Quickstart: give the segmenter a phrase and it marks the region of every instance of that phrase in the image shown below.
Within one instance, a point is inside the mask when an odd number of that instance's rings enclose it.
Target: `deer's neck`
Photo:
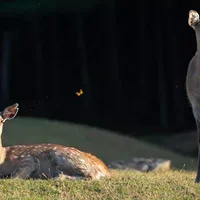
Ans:
[[[6,155],[6,150],[2,145],[2,137],[3,125],[1,122],[0,127],[0,165],[4,162]]]
[[[0,150],[3,148],[2,143],[2,137],[3,127],[3,123],[0,123]]]
[[[199,73],[200,71],[200,24],[196,25],[195,28],[196,39],[197,45],[197,49],[198,63]]]
[[[0,150],[3,148],[2,143],[2,138],[0,134]]]

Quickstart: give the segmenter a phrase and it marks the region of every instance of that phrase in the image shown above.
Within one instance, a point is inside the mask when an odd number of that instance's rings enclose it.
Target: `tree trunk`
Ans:
[[[3,35],[2,49],[1,51],[2,53],[1,58],[0,75],[0,89],[1,87],[0,94],[1,106],[5,106],[8,101],[9,103],[9,63],[11,48],[12,37],[12,33],[10,32],[5,31]]]
[[[57,15],[54,16],[53,15],[50,21],[51,23],[50,35],[51,33],[51,66],[51,81],[49,80],[52,84],[51,85],[52,90],[51,91],[51,105],[52,111],[51,109],[52,117],[58,116],[62,117],[62,113],[56,113],[55,110],[58,111],[59,111],[61,107],[64,113],[62,102],[60,96],[60,87],[61,89],[60,83],[60,79],[56,78],[55,80],[54,77],[58,77],[61,75],[60,72],[61,65],[60,60],[60,49],[58,37],[58,28],[59,26],[57,24],[59,19]],[[57,110],[56,108],[57,106]]]
[[[83,91],[83,105],[81,110],[80,111],[80,115],[85,118],[85,116],[88,120],[91,117],[92,113],[92,103],[90,87],[89,73],[87,63],[86,50],[85,43],[85,39],[83,29],[83,16],[82,16],[78,13],[76,13],[76,24],[77,40],[77,44],[79,51],[79,57],[81,65],[81,77],[83,85],[83,88],[81,88]]]
[[[140,92],[139,99],[141,107],[140,106],[140,111],[142,114],[143,115],[146,113],[148,101],[148,91],[149,91],[147,82],[149,78],[148,77],[148,68],[146,65],[147,62],[146,61],[144,58],[144,57],[147,53],[146,47],[147,48],[149,48],[145,46],[145,42],[146,38],[145,31],[146,17],[147,19],[146,9],[147,5],[144,4],[147,3],[143,0],[140,1],[137,2],[139,2],[139,6],[137,14],[139,19],[139,33],[140,47],[139,51],[141,52],[139,53],[140,57],[139,59],[140,69],[139,73],[140,79],[139,77],[140,84],[139,82]]]
[[[109,107],[113,110],[110,110],[112,116],[114,114],[118,119],[120,121],[121,113],[124,109],[123,105],[121,105],[122,101],[121,90],[122,85],[121,80],[119,74],[119,66],[118,53],[118,49],[117,40],[118,42],[117,36],[118,38],[117,31],[116,16],[115,5],[115,1],[111,0],[108,7],[105,17],[105,22],[103,23],[107,24],[108,37],[108,41],[110,41],[108,44],[108,52],[106,61],[108,60],[107,66],[109,67],[107,68],[112,70],[110,72],[106,72],[110,74],[109,75],[107,79],[108,84],[106,84],[111,86],[107,88],[109,91],[110,98]],[[114,112],[118,111],[117,112],[117,113]]]
[[[169,0],[167,2],[168,9],[171,9],[171,13],[167,15],[167,22],[168,28],[166,29],[170,32],[168,32],[169,43],[168,41],[169,46],[168,48],[170,52],[168,53],[169,57],[169,61],[170,75],[171,80],[168,81],[172,83],[171,87],[172,91],[171,91],[173,104],[172,105],[172,110],[173,116],[172,118],[174,123],[173,124],[176,128],[177,129],[182,127],[184,123],[184,100],[183,92],[185,89],[185,84],[181,78],[181,74],[180,76],[181,71],[180,62],[179,60],[181,59],[179,56],[177,46],[177,40],[175,32],[175,26],[178,26],[174,22],[174,9],[174,5],[173,1]]]
[[[164,63],[163,50],[164,45],[163,42],[164,38],[161,36],[163,36],[163,32],[161,26],[161,24],[156,21],[157,22],[156,27],[156,34],[157,43],[156,41],[157,48],[155,49],[157,49],[158,63],[158,85],[160,108],[160,124],[162,128],[167,128],[169,127],[168,112],[168,100],[167,102],[168,97],[166,79],[166,72]],[[159,17],[162,13],[157,13]],[[161,12],[159,8],[158,12]]]
[[[42,116],[45,117],[45,115],[48,115],[47,111],[48,111],[46,104],[44,101],[46,97],[45,92],[45,67],[41,41],[40,34],[39,20],[40,20],[39,16],[37,16],[36,16],[34,21],[33,19],[33,33],[35,44],[35,50],[36,68],[36,80],[35,78],[36,84],[36,91],[37,99],[35,103],[36,114],[42,117]]]

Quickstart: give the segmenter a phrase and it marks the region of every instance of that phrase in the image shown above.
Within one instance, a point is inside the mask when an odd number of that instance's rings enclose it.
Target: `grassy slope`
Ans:
[[[99,181],[75,181],[33,180],[0,180],[0,199],[3,200],[42,200],[55,199],[64,200],[68,199],[73,200],[79,199],[80,200],[105,199],[109,200],[128,199],[146,200],[165,199],[170,200],[179,199],[181,200],[200,199],[200,194],[199,185],[194,183],[195,172],[175,171],[152,173],[142,173],[131,171],[118,171],[112,170],[112,178]],[[143,142],[130,138],[111,133],[105,130],[84,126],[41,119],[22,118],[18,118],[5,124],[4,135],[4,144],[9,145],[17,144],[34,143],[47,142],[58,143],[76,147],[82,150],[88,151],[93,153],[101,158],[105,161],[109,161],[117,159],[125,159],[133,157],[161,157],[173,160],[173,165],[177,168],[181,168],[185,164],[187,169],[192,169],[191,160],[189,157],[185,157]]]
[[[162,134],[148,135],[139,137],[140,140],[148,141],[148,143],[154,144],[158,144],[167,148],[174,151],[179,152],[182,154],[194,157],[194,156],[197,157],[198,151],[197,139],[197,135],[196,130],[192,130],[190,131],[182,132],[177,134],[163,135]]]
[[[196,163],[191,158],[187,157],[168,151],[138,140],[132,138],[119,135],[105,130],[87,126],[68,123],[63,123],[55,121],[51,121],[43,119],[25,118],[18,117],[13,120],[6,123],[4,129],[3,138],[4,146],[16,144],[40,143],[45,142],[54,143],[58,143],[78,148],[81,150],[87,151],[92,153],[104,160],[105,162],[109,162],[117,159],[129,159],[132,157],[144,157],[148,158],[155,157],[159,157],[168,159],[172,160],[173,167],[180,169],[185,165],[185,169],[193,169],[196,167]]]
[[[11,199],[16,200],[45,200],[49,199],[53,200],[55,199],[64,200],[68,199],[73,200],[90,200],[94,199],[111,200],[118,199],[133,200],[131,199],[140,200],[155,200],[160,199],[165,200],[181,200],[200,199],[200,193],[199,184],[195,184],[193,181],[195,174],[192,172],[176,171],[153,173],[138,173],[131,171],[113,171],[113,175],[112,178],[99,181],[55,181],[51,180],[45,181],[36,180],[36,181],[29,180],[25,181],[19,180],[0,180],[0,199],[3,200]]]

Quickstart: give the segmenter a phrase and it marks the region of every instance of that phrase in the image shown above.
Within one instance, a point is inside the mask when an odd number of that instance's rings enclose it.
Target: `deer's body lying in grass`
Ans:
[[[104,177],[110,176],[110,172],[104,163],[96,157],[88,153],[86,153],[74,148],[56,144],[45,144],[23,145],[18,145],[6,147],[2,147],[2,143],[0,140],[0,177],[2,178],[7,177],[27,179],[28,178],[39,178],[43,179],[50,178],[58,178],[62,173],[62,177],[73,180],[82,178],[97,179]],[[6,108],[1,112],[0,119],[0,134],[2,133],[3,123],[7,120],[13,119],[16,115],[18,111],[18,104],[15,104]]]
[[[195,55],[191,60],[189,64],[187,75],[186,84],[187,94],[192,107],[193,113],[196,123],[197,128],[198,146],[199,151],[198,156],[198,167],[195,182],[199,183],[200,181],[200,22],[199,15],[196,11],[192,10],[189,13],[188,23],[194,30],[196,35],[197,47],[197,51]]]

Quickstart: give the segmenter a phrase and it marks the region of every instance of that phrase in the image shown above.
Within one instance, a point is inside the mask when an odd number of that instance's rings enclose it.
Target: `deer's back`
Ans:
[[[44,177],[48,178],[57,176],[61,172],[65,173],[71,176],[82,176],[90,178],[97,178],[108,176],[111,174],[105,164],[99,159],[91,154],[80,151],[74,148],[61,145],[53,144],[36,144],[32,145],[19,145],[11,146],[6,148],[6,155],[7,153],[6,159],[7,159],[5,163],[13,163],[13,169],[20,163],[27,161],[29,159],[31,159],[35,162],[33,163],[36,167],[36,169],[31,175],[32,178],[39,178]]]

